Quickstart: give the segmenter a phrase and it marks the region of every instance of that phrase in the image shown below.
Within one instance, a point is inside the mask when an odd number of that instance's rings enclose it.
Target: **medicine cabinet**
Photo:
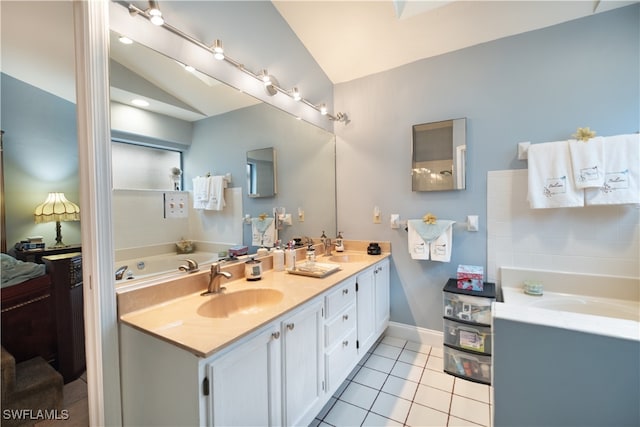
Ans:
[[[457,119],[413,125],[412,130],[412,191],[431,191],[460,190],[465,189],[466,137],[466,118]]]
[[[250,198],[274,197],[277,192],[276,169],[276,157],[275,148],[266,148],[247,151],[246,161],[248,194]]]

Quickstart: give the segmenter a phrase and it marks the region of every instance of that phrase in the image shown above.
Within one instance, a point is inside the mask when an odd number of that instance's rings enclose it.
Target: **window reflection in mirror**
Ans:
[[[178,151],[119,142],[112,140],[112,176],[114,189],[159,190],[177,190],[181,189],[180,174],[182,163],[182,153]]]
[[[261,149],[251,150],[247,152],[247,185],[249,197],[256,198],[273,197],[277,193],[276,180],[276,160],[274,147]]]
[[[466,118],[450,120],[414,125],[412,135],[412,191],[430,191],[461,190],[465,188],[466,135]]]

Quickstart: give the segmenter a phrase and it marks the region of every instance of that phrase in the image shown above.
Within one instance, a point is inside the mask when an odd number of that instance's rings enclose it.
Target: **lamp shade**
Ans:
[[[65,221],[80,221],[80,209],[76,204],[67,200],[63,193],[49,193],[45,202],[39,205],[35,208],[34,215],[35,223],[39,223]]]

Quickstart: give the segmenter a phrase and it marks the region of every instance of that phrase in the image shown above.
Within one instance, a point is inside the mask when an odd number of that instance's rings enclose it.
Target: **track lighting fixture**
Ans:
[[[148,19],[155,25],[162,26],[174,34],[188,41],[213,54],[214,58],[218,60],[223,60],[243,72],[255,79],[261,81],[264,85],[268,95],[273,96],[279,92],[288,96],[294,100],[305,104],[331,120],[341,122],[348,123],[349,121],[346,114],[338,112],[335,116],[328,113],[327,107],[324,103],[319,106],[310,102],[302,97],[297,87],[295,87],[291,90],[286,90],[280,87],[276,78],[268,73],[266,69],[262,70],[257,74],[248,69],[241,63],[233,59],[226,55],[220,40],[216,39],[213,45],[209,46],[189,35],[177,28],[166,23],[159,8],[156,0],[149,0],[149,8],[144,11],[132,4],[128,4],[128,9],[131,16],[140,15]]]
[[[164,24],[164,19],[160,10],[155,0],[149,0],[149,7],[146,12],[149,17],[151,22],[155,25],[160,26]]]
[[[214,58],[218,60],[221,60],[225,58],[224,53],[223,44],[222,46],[222,41],[218,39],[216,39],[213,44],[212,49],[214,54]]]

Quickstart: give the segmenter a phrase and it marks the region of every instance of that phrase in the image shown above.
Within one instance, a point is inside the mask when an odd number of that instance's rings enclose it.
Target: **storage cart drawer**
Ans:
[[[491,380],[491,357],[489,356],[458,350],[445,345],[444,348],[444,371],[453,375],[474,381],[486,384],[490,384]]]
[[[444,316],[469,322],[479,323],[487,325],[491,325],[491,303],[495,300],[491,298],[480,297],[444,292]]]
[[[444,343],[459,348],[489,355],[491,352],[491,343],[492,335],[490,327],[453,321],[445,318],[444,321]]]

